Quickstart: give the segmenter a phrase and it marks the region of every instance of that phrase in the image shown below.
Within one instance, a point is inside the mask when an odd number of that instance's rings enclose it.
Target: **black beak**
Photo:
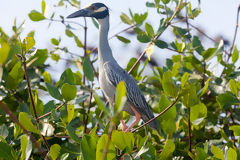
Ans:
[[[82,9],[73,13],[68,16],[67,17],[67,18],[71,18],[82,17],[87,17],[88,16],[88,12],[87,9]]]

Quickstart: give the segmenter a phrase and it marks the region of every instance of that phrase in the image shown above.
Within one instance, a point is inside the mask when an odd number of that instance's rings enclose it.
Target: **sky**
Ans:
[[[19,24],[25,20],[24,31],[22,37],[23,38],[32,30],[36,30],[35,37],[37,48],[53,48],[50,42],[50,38],[58,38],[63,36],[62,40],[62,44],[69,47],[72,52],[82,54],[82,51],[75,46],[74,39],[66,38],[65,33],[65,27],[60,23],[53,23],[50,27],[48,26],[49,22],[45,21],[37,22],[32,22],[28,17],[28,15],[33,9],[41,11],[41,0],[2,0],[0,7],[0,25],[6,33],[10,35],[13,34],[12,27],[15,17],[17,20],[17,24]],[[236,22],[236,17],[238,5],[240,4],[240,0],[202,0],[200,5],[202,13],[195,19],[191,23],[203,29],[209,36],[213,38],[218,36],[222,36],[226,39],[232,41]],[[119,17],[122,12],[129,14],[129,7],[133,12],[140,13],[149,12],[149,16],[147,20],[148,23],[152,24],[155,29],[159,26],[159,15],[156,15],[154,9],[146,8],[145,6],[146,0],[127,0],[115,1],[103,0],[99,2],[105,3],[110,9],[110,22],[111,26],[109,36],[110,36],[127,27],[128,26],[122,23]],[[126,34],[121,35],[130,38],[132,42],[128,45],[123,44],[116,39],[109,41],[113,51],[114,57],[119,60],[121,66],[125,67],[128,61],[132,57],[137,57],[136,53],[136,45],[142,52],[147,45],[148,44],[142,44],[135,40],[137,39]],[[46,0],[47,8],[46,17],[50,17],[52,12],[56,11],[56,15],[60,14],[66,17],[68,15],[77,10],[72,7],[66,8],[53,7],[53,5],[58,3],[58,0]],[[90,18],[87,20],[88,26],[88,45],[97,46],[97,40],[98,32],[92,23]],[[166,50],[155,49],[153,56],[158,60],[161,66],[165,64],[165,59],[173,54]],[[61,71],[58,70],[67,62],[61,60],[52,70],[59,78]],[[168,33],[164,33],[161,38],[169,42],[174,41],[174,38]],[[75,33],[79,36],[80,39],[83,39],[83,33],[82,29],[75,25],[77,29]],[[92,0],[81,0],[81,7],[83,7],[90,3],[97,2]],[[198,0],[191,0],[192,6],[195,7],[198,5]],[[210,47],[214,45],[211,41],[205,41],[206,45]],[[79,18],[72,20],[83,24],[83,19]],[[239,37],[238,35],[235,43],[240,46]],[[56,62],[49,61],[53,66]],[[123,54],[125,58],[122,58]]]

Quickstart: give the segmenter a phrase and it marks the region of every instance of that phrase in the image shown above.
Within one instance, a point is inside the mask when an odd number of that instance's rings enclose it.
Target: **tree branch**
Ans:
[[[39,122],[38,117],[36,110],[35,104],[33,98],[32,92],[30,84],[30,82],[28,74],[26,65],[26,61],[25,57],[22,57],[22,59],[24,71],[26,81],[29,94],[30,98],[34,113],[34,116],[37,123],[37,127],[39,131],[39,125],[38,127]],[[41,135],[46,146],[49,152],[50,148],[50,147],[46,139],[45,140],[45,135],[44,137],[41,133]]]
[[[178,96],[173,103],[169,106],[166,108],[160,113],[155,117],[146,122],[132,131],[133,134],[135,132],[144,126],[148,124],[156,119],[162,115],[166,112],[173,106],[175,105],[179,98]]]
[[[24,133],[30,137],[30,139],[34,145],[38,148],[38,150],[43,157],[47,156],[47,159],[50,159],[47,155],[43,148],[40,145],[32,134],[24,128],[17,118],[5,104],[1,101],[0,100],[0,104],[1,108],[5,111],[5,113],[9,115],[13,122],[17,124],[23,131]]]
[[[38,116],[38,120],[39,120],[53,113],[51,112],[49,112],[45,114],[39,117]],[[64,103],[58,106],[58,108],[57,106],[55,110],[58,110],[59,109],[66,104],[65,101]]]
[[[180,0],[173,14],[165,25],[165,29],[167,29],[167,28],[171,23],[171,22],[176,15],[179,10],[183,0]],[[145,49],[144,51],[135,63],[131,68],[128,73],[130,74],[140,61],[144,56],[146,53]],[[147,48],[152,44],[152,42],[156,41],[162,34],[164,32],[160,32],[159,34],[155,36],[151,42],[149,44]]]

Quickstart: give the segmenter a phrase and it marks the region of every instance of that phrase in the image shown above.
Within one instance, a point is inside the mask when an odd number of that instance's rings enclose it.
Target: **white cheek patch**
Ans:
[[[101,7],[96,10],[93,12],[101,12],[106,10],[108,8],[104,7]]]

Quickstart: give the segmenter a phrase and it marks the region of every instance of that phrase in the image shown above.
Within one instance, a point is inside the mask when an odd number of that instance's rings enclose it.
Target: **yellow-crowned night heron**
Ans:
[[[100,3],[93,3],[85,8],[75,12],[66,18],[85,17],[92,17],[96,18],[99,23],[99,39],[98,46],[99,76],[99,80],[100,86],[112,106],[115,101],[114,97],[117,84],[121,81],[125,82],[127,93],[127,101],[123,110],[127,111],[131,115],[135,115],[136,117],[135,121],[128,128],[122,119],[121,122],[123,127],[123,131],[129,132],[139,121],[141,117],[145,122],[153,118],[154,116],[135,80],[123,69],[122,69],[114,58],[110,47],[108,42],[109,20],[109,10],[104,4]],[[148,124],[153,128],[157,129],[157,123],[155,120]]]

